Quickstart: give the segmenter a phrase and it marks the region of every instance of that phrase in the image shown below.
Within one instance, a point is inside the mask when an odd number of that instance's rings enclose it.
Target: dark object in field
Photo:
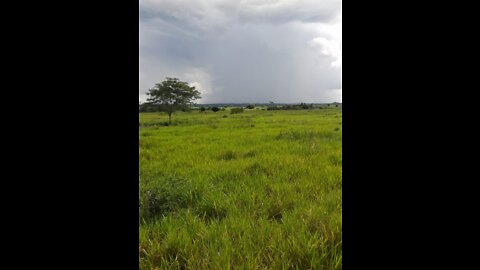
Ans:
[[[269,217],[270,220],[274,220],[278,222],[282,222],[281,221],[283,217],[281,212],[277,212],[279,213],[276,213],[272,216]]]
[[[210,109],[214,112],[216,112],[220,110],[221,109],[217,107],[213,107]]]

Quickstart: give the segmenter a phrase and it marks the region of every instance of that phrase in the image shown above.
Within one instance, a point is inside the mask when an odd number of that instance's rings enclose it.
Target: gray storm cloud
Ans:
[[[140,0],[140,71],[139,98],[144,101],[146,91],[167,77],[177,77],[192,84],[203,93],[201,103],[232,102],[326,102],[341,101],[341,0],[305,1],[229,1],[169,0],[162,1]]]

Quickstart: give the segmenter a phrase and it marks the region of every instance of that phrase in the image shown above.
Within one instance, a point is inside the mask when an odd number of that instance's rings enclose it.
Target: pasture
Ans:
[[[342,269],[342,112],[340,107],[308,110],[270,111],[253,109],[237,114],[230,114],[229,110],[214,112],[210,111],[174,112],[171,125],[166,126],[169,117],[164,113],[139,113],[140,172],[139,179],[139,269]]]

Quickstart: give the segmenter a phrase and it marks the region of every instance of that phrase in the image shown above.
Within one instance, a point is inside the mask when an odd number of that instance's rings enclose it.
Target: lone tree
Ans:
[[[150,96],[147,100],[151,103],[160,105],[163,111],[167,112],[169,117],[169,123],[171,123],[171,116],[173,112],[179,109],[185,108],[187,105],[191,104],[193,100],[200,99],[200,92],[196,90],[194,86],[189,86],[187,82],[183,82],[176,78],[171,78],[167,77],[166,80],[161,83],[156,83],[154,87],[150,89],[147,95]]]

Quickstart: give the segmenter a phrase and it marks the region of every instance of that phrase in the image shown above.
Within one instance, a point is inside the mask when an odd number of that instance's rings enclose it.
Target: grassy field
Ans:
[[[140,198],[139,261],[140,269],[342,269],[342,113],[341,108],[282,111],[248,110],[239,114],[231,114],[227,111],[174,113],[172,126],[163,126],[168,119],[166,114],[156,113],[143,113],[139,115],[140,123],[139,141],[140,145]]]

